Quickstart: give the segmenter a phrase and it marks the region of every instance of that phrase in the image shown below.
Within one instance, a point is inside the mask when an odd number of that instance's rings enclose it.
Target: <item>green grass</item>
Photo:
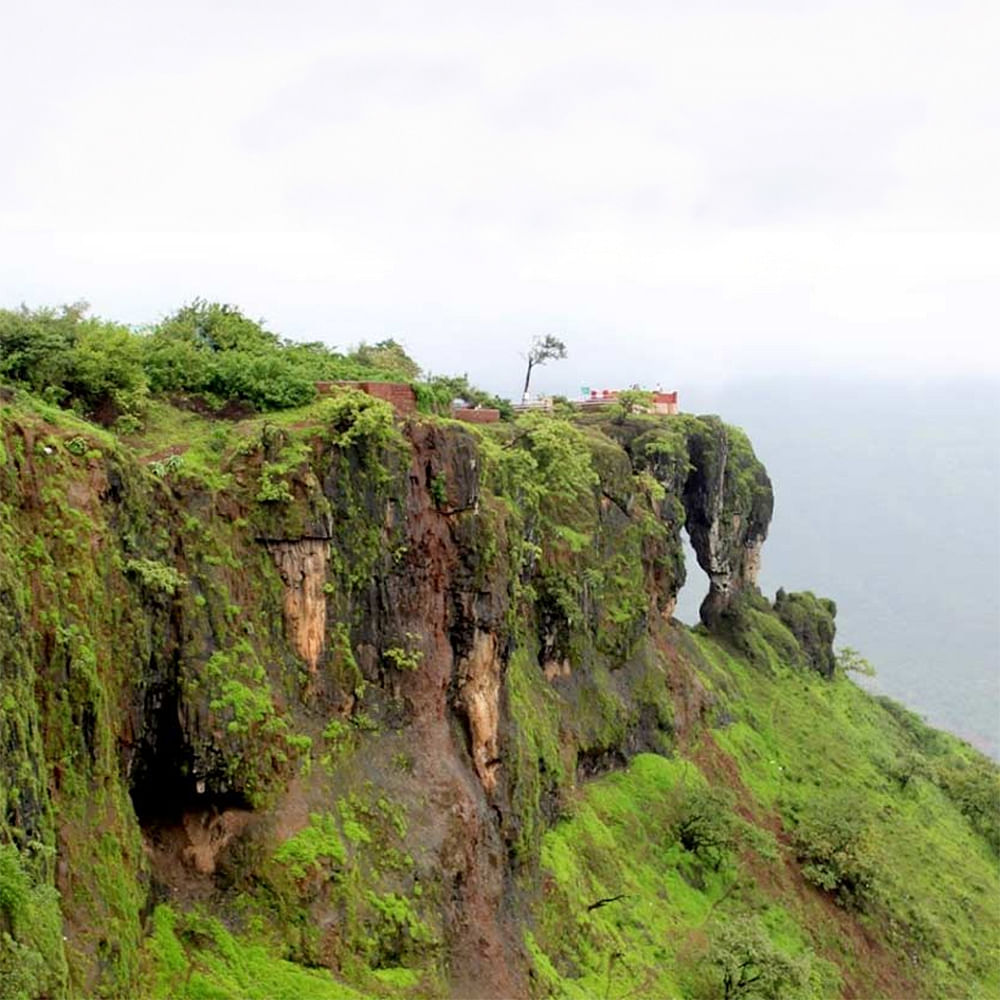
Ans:
[[[154,911],[152,933],[147,944],[147,956],[152,967],[147,974],[149,1000],[361,1000],[367,995],[339,982],[327,971],[312,970],[276,957],[268,943],[233,934],[214,918],[196,913],[179,914],[164,904]]]
[[[839,994],[841,975],[875,996],[887,994],[877,985],[895,976],[920,985],[921,996],[1000,996],[1000,957],[996,921],[1000,898],[996,855],[942,787],[929,778],[945,759],[965,760],[975,752],[948,735],[933,743],[937,756],[901,782],[894,764],[905,754],[921,754],[914,741],[927,738],[843,676],[828,683],[811,670],[786,667],[776,658],[767,669],[753,668],[706,635],[694,633],[690,656],[730,722],[709,737],[737,767],[740,816],[733,816],[738,844],[717,870],[681,848],[671,831],[683,788],[698,787],[706,778],[691,761],[640,754],[625,770],[582,786],[567,818],[542,837],[542,891],[525,945],[533,959],[538,995],[573,998],[640,995],[698,997],[714,995],[713,941],[719,927],[751,916],[759,920],[772,948],[807,971],[806,981],[786,995],[818,998]],[[863,847],[877,874],[875,894],[862,914],[821,907],[816,890],[802,888],[798,899],[786,889],[797,866],[792,842],[777,843],[768,826],[775,821],[793,835],[800,818],[839,799],[847,797],[869,831]],[[852,921],[886,943],[885,954],[860,964],[843,942],[843,920]]]
[[[570,998],[690,995],[709,922],[721,912],[735,911],[742,896],[741,872],[733,857],[716,868],[684,850],[671,833],[675,812],[682,790],[706,784],[702,774],[688,761],[646,754],[635,757],[625,772],[608,775],[586,786],[569,819],[558,824],[544,836],[541,853],[543,896],[535,929],[525,937],[544,995]],[[773,944],[792,955],[812,955],[807,938],[783,908],[770,904],[760,907]]]

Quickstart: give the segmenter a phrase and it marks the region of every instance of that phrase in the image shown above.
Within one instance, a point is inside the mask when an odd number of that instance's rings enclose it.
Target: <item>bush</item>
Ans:
[[[758,918],[743,917],[737,919],[717,922],[710,929],[710,944],[705,963],[713,980],[712,995],[727,1000],[740,1000],[752,998],[763,1000],[784,1000],[803,993],[810,980],[810,963],[807,957],[794,958],[775,947]]]
[[[830,799],[824,798],[811,800],[793,835],[793,843],[805,878],[818,887],[833,894],[837,902],[848,909],[868,910],[879,894],[881,867],[877,858],[866,807],[860,797],[849,795]]]
[[[682,784],[678,790],[671,826],[672,832],[683,848],[718,870],[735,846],[736,825],[733,810],[733,800],[730,794],[719,788],[705,787],[690,787]]]
[[[146,375],[142,367],[142,340],[125,326],[85,318],[86,303],[77,303],[57,310],[0,310],[0,376],[19,383],[51,402],[72,407],[89,416],[99,415],[106,423],[123,413],[134,414],[142,412],[148,393]]]
[[[470,384],[467,375],[455,376],[428,376],[426,382],[414,384],[418,405],[421,412],[434,413],[445,416],[450,415],[453,401],[460,400],[473,407],[477,406],[498,409],[503,420],[510,421],[514,414],[509,401],[493,395]]]
[[[393,339],[386,339],[371,345],[363,342],[352,352],[348,355],[348,360],[353,361],[366,368],[379,370],[400,381],[412,381],[420,378],[420,367],[406,352],[402,346]]]
[[[172,596],[187,585],[187,578],[172,566],[163,562],[141,558],[130,558],[125,565],[126,572],[138,579],[144,588],[151,592]]]
[[[933,779],[956,805],[972,826],[987,842],[995,853],[1000,854],[1000,773],[994,764],[982,756],[968,761],[956,756],[938,763],[932,772]]]

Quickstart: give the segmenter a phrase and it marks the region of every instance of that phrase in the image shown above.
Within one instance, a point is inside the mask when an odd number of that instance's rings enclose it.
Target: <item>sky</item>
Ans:
[[[569,359],[537,371],[537,389],[573,393],[582,385],[662,384],[666,388],[766,375],[835,373],[877,378],[1000,375],[1000,59],[1000,4],[957,0],[695,0],[465,3],[316,0],[146,3],[58,0],[7,6],[0,74],[0,306],[88,300],[97,314],[135,324],[151,323],[196,296],[237,304],[284,335],[339,345],[396,337],[432,372],[463,371],[489,389],[515,396],[531,336],[552,333],[567,342]]]

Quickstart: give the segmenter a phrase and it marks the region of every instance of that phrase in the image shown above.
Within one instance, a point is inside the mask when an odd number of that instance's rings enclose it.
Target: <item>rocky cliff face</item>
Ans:
[[[773,495],[770,481],[742,432],[726,426],[717,420],[708,420],[688,436],[691,472],[684,486],[684,501],[690,538],[700,566],[709,577],[710,589],[701,609],[702,620],[710,627],[729,611],[742,593],[756,588],[762,549],[773,512]]]
[[[209,477],[190,464],[143,463],[112,440],[24,412],[4,415],[0,568],[3,838],[16,846],[36,895],[37,927],[65,921],[66,945],[50,935],[12,937],[3,954],[37,962],[37,994],[133,995],[149,969],[143,948],[154,906],[207,906],[237,929],[267,925],[287,958],[366,984],[379,970],[406,966],[435,991],[510,997],[529,993],[529,960],[515,926],[519,898],[532,891],[540,832],[559,814],[578,779],[619,765],[640,749],[666,751],[711,708],[711,697],[684,684],[671,658],[670,616],[684,573],[679,534],[685,525],[710,586],[701,615],[710,629],[741,613],[741,597],[752,593],[772,507],[771,485],[743,435],[711,417],[526,423],[514,429],[473,430],[416,419],[399,425],[383,403],[346,391],[297,427],[245,422]]]

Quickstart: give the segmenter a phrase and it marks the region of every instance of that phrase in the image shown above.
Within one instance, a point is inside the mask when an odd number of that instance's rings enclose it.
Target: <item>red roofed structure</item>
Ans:
[[[599,390],[592,389],[589,394],[577,403],[582,409],[600,409],[614,404],[617,400],[620,390],[603,389]],[[678,413],[678,391],[666,392],[657,390],[651,393],[652,397],[651,411],[660,414],[668,414],[672,415]]]

